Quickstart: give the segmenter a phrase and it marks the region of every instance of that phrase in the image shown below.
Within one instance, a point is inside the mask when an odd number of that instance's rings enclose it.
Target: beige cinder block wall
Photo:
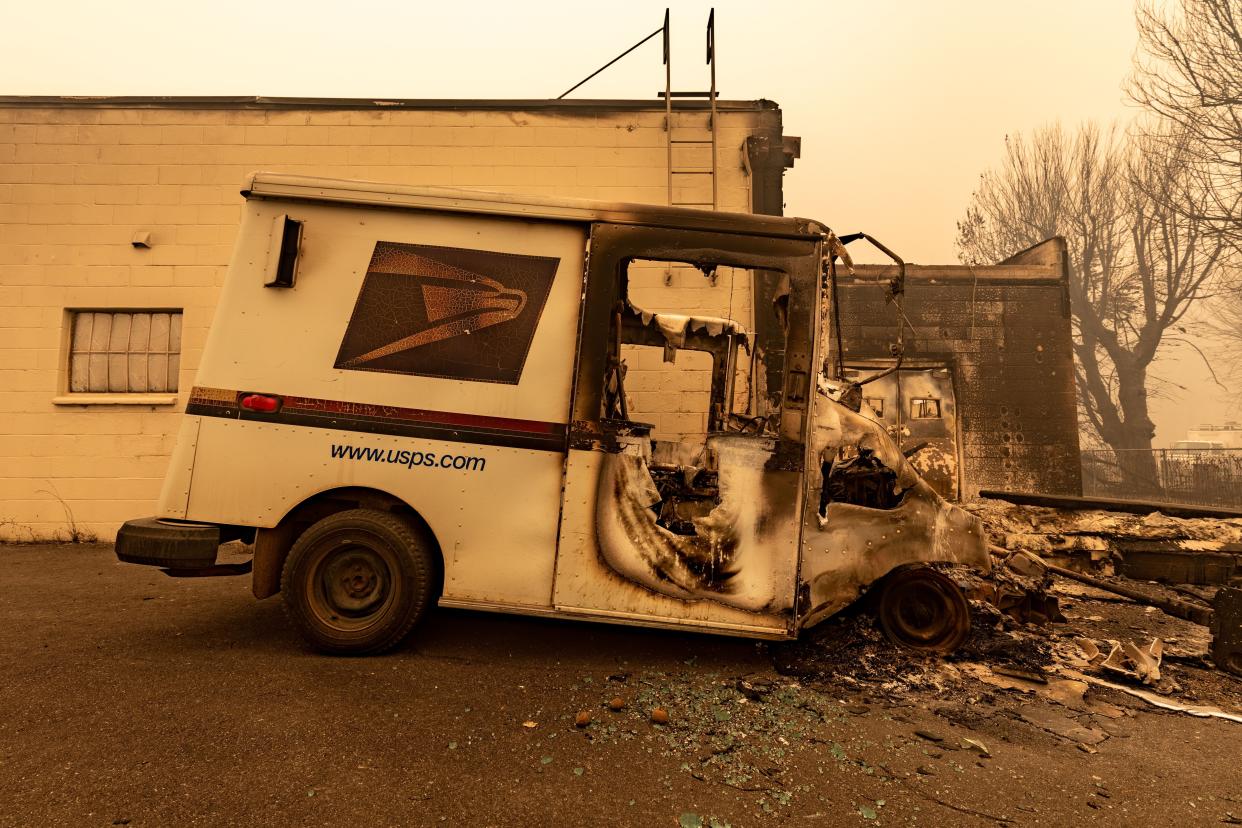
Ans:
[[[73,531],[107,540],[122,520],[151,513],[217,298],[240,213],[240,184],[247,173],[258,169],[395,182],[667,204],[667,150],[663,101],[396,102],[237,99],[0,99],[0,540],[67,538]],[[68,393],[68,325],[72,309],[179,309],[184,312],[178,394],[97,397],[88,404]],[[768,101],[719,104],[717,183],[721,210],[779,212],[781,163],[755,166],[756,151],[780,158],[781,111]],[[750,319],[750,280],[745,274],[722,273],[714,287],[696,270],[675,269],[666,283],[663,269],[651,268],[638,278],[634,298],[649,309]],[[633,358],[629,392],[637,410],[667,435],[694,430],[699,415],[687,410],[687,393],[707,388],[703,362],[683,358],[672,371],[654,353]],[[673,118],[673,139],[702,142],[710,137],[706,102],[681,102]],[[673,202],[711,202],[711,176],[689,174],[676,176]],[[676,143],[674,170],[710,168],[710,146]],[[149,250],[131,246],[136,232],[150,232]]]

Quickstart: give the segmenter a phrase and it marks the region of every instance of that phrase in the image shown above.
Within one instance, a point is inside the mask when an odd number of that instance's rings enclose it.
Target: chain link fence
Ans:
[[[1082,450],[1082,476],[1084,496],[1163,501],[1164,502],[1242,508],[1242,449],[1212,449]]]

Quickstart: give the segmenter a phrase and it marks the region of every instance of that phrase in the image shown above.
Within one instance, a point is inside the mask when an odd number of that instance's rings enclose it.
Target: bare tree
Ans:
[[[1235,269],[1227,287],[1219,292],[1209,306],[1205,326],[1215,338],[1216,344],[1215,349],[1225,367],[1223,374],[1232,380],[1231,387],[1232,395],[1236,401],[1242,402],[1242,280]]]
[[[1133,98],[1156,115],[1146,126],[1150,139],[1179,150],[1188,169],[1185,173],[1204,197],[1173,204],[1189,215],[1207,220],[1214,229],[1230,238],[1233,244],[1242,249],[1242,0],[1178,0],[1159,4],[1146,0],[1138,5],[1137,20],[1141,46],[1129,91]]]
[[[1205,219],[1233,245],[1235,251],[1242,252],[1242,0],[1178,0],[1159,6],[1144,1],[1136,10],[1141,49],[1129,87],[1130,95],[1157,116],[1146,124],[1149,141],[1158,146],[1181,140],[1185,143],[1184,155],[1197,197],[1172,202],[1184,214]],[[1242,282],[1236,274],[1206,315],[1206,325],[1216,337],[1227,373],[1242,383]]]
[[[1155,465],[1150,450],[1155,431],[1147,403],[1154,382],[1148,371],[1163,346],[1194,343],[1182,336],[1187,311],[1218,277],[1225,244],[1219,236],[1208,232],[1207,220],[1170,207],[1172,201],[1191,199],[1195,186],[1185,160],[1186,142],[1160,143],[1158,152],[1150,139],[1135,141],[1088,124],[1069,137],[1060,127],[1045,128],[1028,137],[1007,138],[1007,154],[999,168],[985,173],[958,228],[958,253],[966,264],[994,263],[1052,236],[1064,236],[1069,251],[1071,304],[1074,318],[1076,368],[1080,410],[1090,439],[1098,438],[1118,454],[1132,450],[1124,464],[1134,481],[1155,480]]]

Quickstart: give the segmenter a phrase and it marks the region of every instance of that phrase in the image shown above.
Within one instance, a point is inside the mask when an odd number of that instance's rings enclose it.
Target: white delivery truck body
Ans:
[[[295,621],[312,644],[331,652],[375,652],[398,643],[431,604],[786,638],[846,604],[873,582],[913,561],[942,560],[987,565],[979,522],[939,499],[912,471],[880,428],[821,392],[822,260],[828,231],[813,222],[678,209],[550,200],[259,174],[248,183],[242,226],[154,519],[129,521],[118,535],[118,557],[180,574],[231,574],[241,569],[216,563],[216,546],[231,538],[253,543],[254,594],[263,598],[282,590]],[[789,334],[784,354],[756,355],[779,366],[780,385],[741,409],[734,386],[749,340],[731,320],[645,313],[626,296],[628,263],[639,259],[778,271],[790,286],[778,310]],[[663,445],[627,415],[623,344],[706,351],[713,356],[712,410],[699,443]],[[856,503],[825,497],[825,475],[845,457],[861,456],[900,498],[899,506]]]

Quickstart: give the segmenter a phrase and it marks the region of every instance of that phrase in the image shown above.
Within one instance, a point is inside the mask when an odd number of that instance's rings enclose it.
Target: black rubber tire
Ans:
[[[292,546],[282,569],[281,588],[285,611],[304,639],[318,651],[335,655],[374,655],[388,650],[402,642],[426,612],[434,597],[435,554],[427,540],[404,519],[390,512],[368,509],[355,509],[332,514],[307,528]],[[341,574],[341,568],[352,563],[355,579],[348,584],[383,588],[374,600],[379,602],[372,612],[364,610],[346,618],[350,610],[341,608],[333,593],[350,590],[342,576],[335,583],[330,579]],[[352,593],[335,596],[348,601],[357,597]]]

